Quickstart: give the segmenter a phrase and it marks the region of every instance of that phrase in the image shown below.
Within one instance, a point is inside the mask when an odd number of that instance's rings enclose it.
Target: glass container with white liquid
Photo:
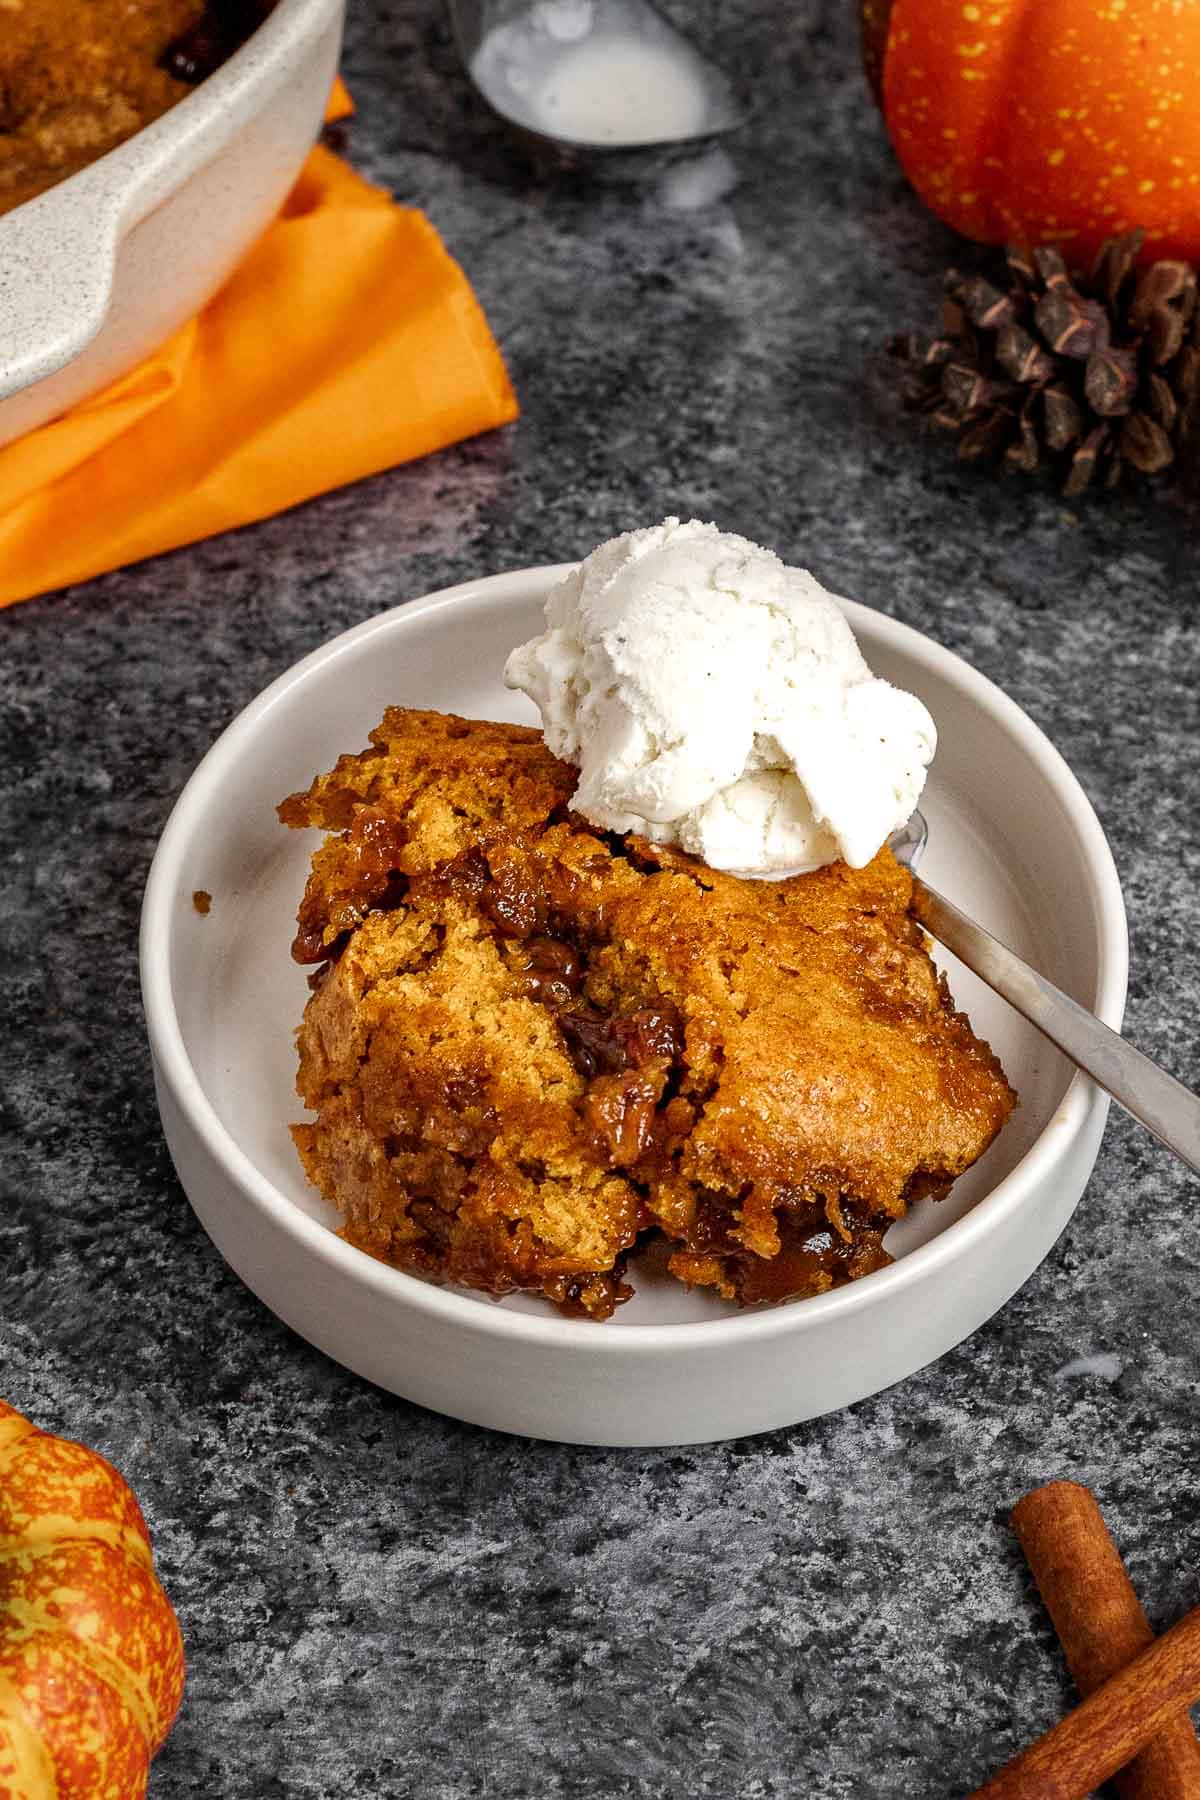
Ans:
[[[460,47],[472,79],[496,112],[520,127],[561,144],[612,149],[679,142],[724,132],[741,120],[728,79],[646,0],[450,0]]]

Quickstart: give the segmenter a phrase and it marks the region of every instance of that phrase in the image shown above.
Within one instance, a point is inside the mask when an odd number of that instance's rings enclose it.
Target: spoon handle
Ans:
[[[1024,1016],[1126,1110],[1196,1172],[1200,1174],[1200,1098],[1019,958],[942,896],[913,877],[913,911],[920,924]]]

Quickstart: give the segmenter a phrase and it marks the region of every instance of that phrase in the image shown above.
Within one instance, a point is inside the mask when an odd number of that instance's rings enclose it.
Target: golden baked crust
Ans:
[[[258,0],[0,0],[0,213],[6,212],[101,157],[168,110],[189,91],[190,80],[176,79],[160,65],[169,48],[197,28],[205,28],[206,56],[217,60],[260,20],[266,9]]]
[[[298,1091],[316,1119],[292,1129],[309,1178],[343,1212],[348,1240],[397,1266],[497,1293],[540,1290],[565,1310],[604,1318],[630,1291],[623,1278],[627,1253],[650,1233],[667,1239],[671,1272],[745,1303],[817,1292],[887,1263],[881,1235],[918,1195],[943,1192],[988,1146],[1016,1101],[995,1058],[955,1010],[909,911],[911,879],[885,850],[860,872],[839,863],[784,883],[753,882],[718,873],[677,852],[599,832],[568,810],[575,777],[532,730],[391,708],[361,755],[348,756],[278,808],[285,824],[331,832],[314,856],[292,953],[317,967],[299,1036]]]

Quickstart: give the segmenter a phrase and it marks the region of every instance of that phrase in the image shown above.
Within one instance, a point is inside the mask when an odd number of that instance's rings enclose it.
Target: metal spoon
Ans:
[[[914,874],[929,833],[924,816],[918,811],[888,841],[895,857],[913,872],[913,913],[921,925],[1016,1009],[1126,1110],[1195,1171],[1200,1174],[1200,1098],[1047,980]]]
[[[470,79],[489,105],[507,121],[555,148],[598,150],[646,148],[718,135],[740,124],[743,114],[731,84],[649,0],[447,0],[461,58]]]

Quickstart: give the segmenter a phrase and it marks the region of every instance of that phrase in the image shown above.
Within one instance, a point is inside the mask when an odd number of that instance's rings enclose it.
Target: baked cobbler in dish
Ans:
[[[163,114],[237,49],[269,12],[274,0],[0,0],[0,213],[8,211],[98,159]]]

